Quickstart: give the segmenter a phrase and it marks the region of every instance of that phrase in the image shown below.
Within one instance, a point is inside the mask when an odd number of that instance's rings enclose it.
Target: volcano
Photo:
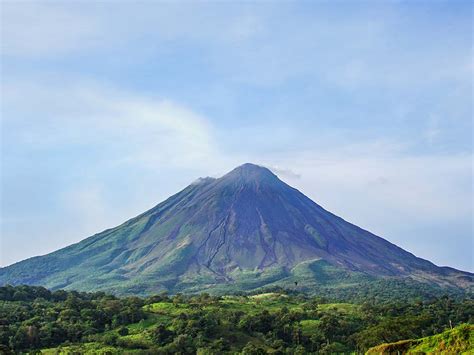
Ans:
[[[446,287],[463,288],[472,286],[474,275],[446,267],[439,267],[406,251],[387,241],[342,219],[326,210],[297,190],[286,184],[267,168],[251,164],[243,164],[220,178],[201,178],[155,207],[117,227],[101,232],[78,243],[49,254],[28,259],[0,269],[0,284],[19,284],[42,285],[52,289],[60,288],[93,291],[103,290],[120,294],[148,294],[163,291],[178,292],[191,292],[221,290],[250,290],[272,285],[304,284],[309,288],[324,284],[338,283],[342,280],[404,278]]]

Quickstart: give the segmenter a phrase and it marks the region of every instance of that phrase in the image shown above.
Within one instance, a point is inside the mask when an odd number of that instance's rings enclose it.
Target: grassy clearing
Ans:
[[[47,355],[57,355],[84,354],[97,355],[116,354],[120,354],[124,351],[116,347],[110,346],[105,346],[104,344],[93,342],[76,345],[64,346],[55,348],[45,349],[41,350],[41,353]]]
[[[310,336],[315,333],[318,329],[319,323],[320,325],[320,320],[317,320],[310,319],[306,320],[303,320],[299,322],[300,325],[304,336]]]
[[[154,303],[150,305],[145,306],[145,311],[148,311],[154,313],[159,313],[176,316],[185,311],[189,310],[189,305],[185,304],[176,304],[168,302],[157,302],[159,303]]]
[[[325,312],[335,311],[338,312],[348,314],[360,314],[360,306],[358,305],[347,303],[330,303],[326,304],[322,304],[318,305],[318,310]]]

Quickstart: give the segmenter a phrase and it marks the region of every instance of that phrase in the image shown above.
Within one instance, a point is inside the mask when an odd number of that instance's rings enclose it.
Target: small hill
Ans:
[[[421,354],[426,353],[449,354],[474,354],[474,325],[468,324],[463,324],[440,334],[414,340],[405,340],[393,343],[382,344],[372,348],[367,351],[366,354]]]

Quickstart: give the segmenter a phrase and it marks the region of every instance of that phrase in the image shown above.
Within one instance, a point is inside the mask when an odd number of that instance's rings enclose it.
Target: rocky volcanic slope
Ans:
[[[155,207],[115,228],[102,232],[73,245],[44,256],[35,257],[0,269],[0,284],[32,284],[55,288],[86,290],[105,290],[118,293],[146,294],[163,290],[176,291],[228,290],[251,289],[263,286],[305,280],[316,285],[347,278],[356,282],[358,278],[405,277],[445,286],[460,287],[472,287],[472,274],[437,266],[410,253],[369,232],[349,223],[327,211],[298,191],[283,182],[267,168],[245,163],[219,179],[207,178],[199,180]]]

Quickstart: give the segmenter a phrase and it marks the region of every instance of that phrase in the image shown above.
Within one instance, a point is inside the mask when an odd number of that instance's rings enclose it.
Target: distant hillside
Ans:
[[[439,334],[415,340],[405,340],[392,343],[384,344],[369,349],[365,354],[422,354],[426,353],[449,354],[474,354],[474,325],[468,324],[464,324]]]
[[[175,292],[198,292],[225,293],[280,286],[311,292],[336,286],[346,288],[380,280],[401,279],[445,289],[470,289],[474,283],[472,274],[445,267],[439,267],[410,253],[387,241],[342,219],[327,211],[300,192],[282,181],[268,169],[252,164],[244,164],[218,179],[208,178],[200,179],[150,210],[116,227],[95,235],[78,243],[44,256],[35,257],[0,269],[0,284],[18,284],[39,285],[54,289],[105,291],[121,294],[145,295],[164,291]]]

